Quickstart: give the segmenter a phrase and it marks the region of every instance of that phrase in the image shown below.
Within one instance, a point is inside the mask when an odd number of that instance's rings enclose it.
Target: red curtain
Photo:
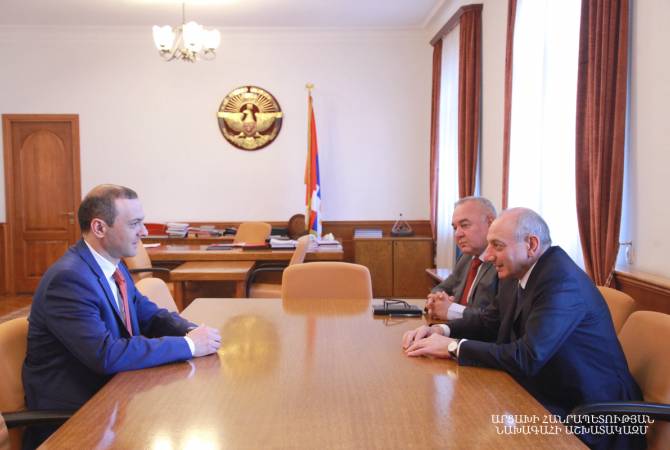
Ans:
[[[463,11],[460,20],[459,55],[458,123],[458,181],[460,197],[470,196],[475,194],[480,143],[481,77],[481,19],[482,5],[472,5]]]
[[[433,58],[432,90],[431,113],[430,150],[430,220],[433,239],[437,237],[436,229],[437,223],[437,207],[438,197],[437,193],[439,168],[439,161],[437,153],[439,144],[439,113],[441,72],[442,50],[442,39],[439,39],[434,43]]]
[[[586,271],[597,285],[608,285],[611,280],[618,252],[622,195],[627,93],[629,0],[583,0],[581,16],[577,99],[576,142],[576,177],[577,215]]]
[[[508,5],[507,30],[506,43],[505,66],[504,105],[504,123],[503,146],[502,207],[503,209],[507,208],[508,204],[509,172],[510,140],[511,120],[512,92],[513,70],[513,55],[514,33],[516,13],[516,0],[509,0]]]

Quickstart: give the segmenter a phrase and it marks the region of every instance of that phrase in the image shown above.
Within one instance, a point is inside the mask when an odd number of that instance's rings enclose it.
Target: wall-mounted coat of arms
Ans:
[[[258,150],[268,145],[275,140],[281,128],[283,115],[280,107],[274,96],[264,89],[254,86],[244,86],[233,90],[225,97],[220,105],[218,113],[218,121],[220,129],[225,139],[235,147],[245,150]]]

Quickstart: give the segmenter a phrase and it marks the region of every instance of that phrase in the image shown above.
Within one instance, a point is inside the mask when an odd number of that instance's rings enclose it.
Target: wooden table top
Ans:
[[[189,261],[170,271],[170,279],[173,281],[195,281],[199,280],[214,281],[239,280],[245,280],[249,272],[255,264],[255,261]]]
[[[148,248],[147,251],[152,261],[269,261],[289,261],[293,254],[293,250],[274,250],[270,249],[252,250],[243,250],[239,248],[235,248],[227,250],[207,250],[207,245],[163,245],[153,248]],[[343,258],[343,252],[341,248],[337,249],[328,248],[328,246],[323,246],[318,249],[307,253],[305,259],[307,261],[341,261]]]
[[[516,414],[518,423],[523,417],[545,419],[549,413],[506,373],[482,368],[460,367],[453,361],[406,357],[399,346],[402,333],[421,324],[421,319],[409,318],[375,319],[368,304],[348,301],[285,305],[278,299],[196,299],[183,313],[188,319],[220,328],[224,343],[216,355],[150,369],[119,373],[44,444],[45,449],[86,448],[208,449],[323,448],[353,449],[504,448],[584,448],[574,435],[566,435],[561,425],[549,424],[558,435],[535,433],[504,433],[504,419]]]

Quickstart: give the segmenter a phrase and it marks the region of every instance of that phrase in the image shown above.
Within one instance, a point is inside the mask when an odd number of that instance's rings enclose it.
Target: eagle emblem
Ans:
[[[279,105],[274,96],[264,89],[254,86],[245,86],[233,90],[225,97],[221,104],[217,115],[220,129],[225,139],[235,147],[245,150],[258,150],[268,145],[275,140],[281,128],[283,114]]]

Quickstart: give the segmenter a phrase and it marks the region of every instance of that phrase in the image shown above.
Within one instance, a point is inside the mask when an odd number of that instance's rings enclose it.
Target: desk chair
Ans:
[[[281,296],[283,300],[303,300],[308,299],[312,300],[329,299],[361,299],[369,302],[372,298],[372,291],[370,275],[368,268],[362,265],[340,262],[315,262],[307,264],[297,264],[288,267],[283,271]]]
[[[269,238],[272,227],[270,224],[263,222],[243,222],[239,226],[235,235],[233,243],[237,244],[240,243],[248,243],[252,244],[263,243]]]
[[[635,309],[635,302],[633,298],[625,293],[608,287],[600,286],[596,286],[603,296],[608,306],[613,322],[615,330],[618,334],[627,319]]]
[[[651,311],[637,311],[629,316],[618,335],[631,373],[642,391],[644,402],[611,402],[597,403],[580,406],[571,412],[575,415],[647,415],[655,419],[656,423],[650,425],[647,437],[648,449],[657,449],[666,448],[670,438],[670,382],[670,360],[667,353],[667,344],[670,340],[670,315]]]
[[[27,349],[28,321],[24,316],[0,324],[0,381],[0,412],[7,427],[12,429],[9,433],[10,449],[21,449],[23,426],[41,423],[62,423],[73,414],[69,411],[26,411],[21,373]]]
[[[144,278],[136,283],[136,287],[142,294],[146,296],[159,307],[164,308],[171,312],[178,312],[176,304],[170,292],[166,283],[162,280],[158,278]]]
[[[269,263],[265,264],[261,264],[252,271],[249,276],[246,287],[246,298],[281,298],[281,284],[277,283],[260,283],[254,281],[260,273],[283,272],[287,265],[285,264],[276,264]],[[303,263],[310,241],[310,235],[306,235],[301,237],[297,240],[297,244],[288,266],[296,264]]]
[[[8,430],[7,429],[4,419],[0,413],[0,450],[10,450]]]
[[[136,255],[133,257],[127,257],[123,258],[126,265],[135,283],[142,279],[151,277],[154,274],[164,274],[165,276],[169,276],[170,270],[166,268],[159,268],[153,267],[149,256],[141,241],[139,241],[137,247]]]

